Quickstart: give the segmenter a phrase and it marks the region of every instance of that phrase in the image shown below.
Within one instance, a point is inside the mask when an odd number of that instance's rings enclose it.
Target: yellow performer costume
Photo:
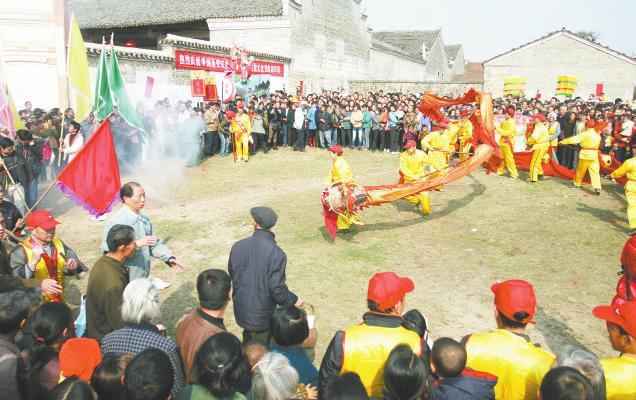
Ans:
[[[596,123],[592,120],[588,120],[586,124],[587,129],[578,135],[567,138],[558,144],[580,144],[581,148],[579,154],[579,158],[573,185],[580,188],[586,171],[589,172],[591,183],[597,194],[600,194],[601,189],[600,176],[599,172],[600,168],[598,154],[601,141],[601,137],[594,128]]]
[[[247,163],[249,156],[249,141],[251,134],[251,123],[249,117],[246,113],[243,113],[240,107],[231,123],[230,129],[234,136],[236,149],[235,150],[238,159],[244,159]]]
[[[497,131],[501,136],[499,140],[499,144],[501,152],[504,158],[497,172],[498,175],[505,175],[505,168],[507,168],[510,173],[511,177],[515,178],[518,177],[518,173],[514,159],[513,153],[514,151],[514,139],[516,135],[516,123],[514,119],[515,110],[511,108],[507,112],[506,119],[497,127]]]
[[[456,144],[458,143],[459,135],[462,125],[462,121],[458,120],[452,122],[448,124],[446,131],[448,138],[449,142],[449,146],[448,150],[450,151],[447,158],[451,160],[456,149]]]
[[[427,179],[425,176],[427,173],[426,167],[427,165],[435,169],[439,169],[439,164],[431,157],[424,152],[415,148],[416,144],[415,141],[409,140],[404,147],[408,149],[400,154],[400,172],[405,183],[414,182],[420,182]],[[431,211],[430,198],[428,193],[425,191],[415,195],[409,196],[403,199],[410,203],[419,207],[424,215],[428,215]]]
[[[354,176],[348,163],[342,155],[342,149],[340,145],[333,145],[331,151],[333,163],[332,168],[325,180],[325,185],[330,185],[337,182],[342,182],[343,184],[354,183]],[[345,230],[349,229],[352,223],[359,224],[361,223],[358,217],[346,211],[344,215],[339,213],[337,223],[337,228],[341,230]]]
[[[536,182],[539,176],[543,175],[542,161],[548,150],[549,150],[550,144],[548,129],[544,122],[545,118],[541,113],[536,116],[536,122],[532,134],[528,137],[527,144],[532,146],[533,153],[529,169],[531,182]]]
[[[421,140],[422,149],[427,149],[429,157],[437,167],[439,170],[447,165],[449,153],[451,147],[448,131],[441,131],[437,130],[431,132]],[[439,175],[443,175],[443,170]],[[444,127],[444,125],[440,125],[440,127]]]
[[[636,156],[627,160],[609,176],[614,179],[626,177],[628,180],[625,186],[625,192],[628,205],[627,206],[627,213],[629,224],[629,228],[632,230],[636,230]]]
[[[461,160],[465,160],[470,156],[466,153],[470,152],[472,145],[472,141],[474,128],[472,122],[464,117],[462,114],[462,122],[460,126],[459,135],[459,139],[460,145],[459,149],[460,153],[459,158]]]
[[[603,369],[606,381],[606,392],[608,400],[613,400],[632,399],[636,398],[636,385],[634,385],[636,378],[636,355],[630,354],[622,354],[619,358],[609,359],[603,359],[600,361]]]

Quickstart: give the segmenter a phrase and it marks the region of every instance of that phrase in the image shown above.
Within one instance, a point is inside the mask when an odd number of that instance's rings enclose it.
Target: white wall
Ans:
[[[619,97],[623,98],[627,90],[631,97],[636,83],[636,65],[623,60],[564,35],[556,35],[541,43],[529,46],[519,51],[496,59],[484,65],[484,91],[492,92],[495,97],[503,95],[503,79],[507,77],[523,77],[527,79],[526,94],[535,94],[538,88],[544,97],[554,95],[558,75],[571,75],[579,77],[579,83],[574,95],[584,97],[595,92],[596,83],[603,83],[605,93],[608,99]]]

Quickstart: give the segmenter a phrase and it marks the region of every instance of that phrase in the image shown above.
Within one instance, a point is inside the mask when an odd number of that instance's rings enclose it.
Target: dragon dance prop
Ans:
[[[323,190],[322,197],[323,211],[326,229],[332,238],[336,238],[337,222],[338,216],[342,216],[359,225],[364,225],[357,214],[365,208],[372,206],[377,206],[405,198],[457,180],[473,172],[492,157],[494,148],[487,144],[480,144],[475,150],[474,154],[468,159],[454,163],[448,166],[444,175],[424,181],[380,186],[364,186],[354,183],[335,182]],[[436,174],[440,171],[433,171],[430,175]]]

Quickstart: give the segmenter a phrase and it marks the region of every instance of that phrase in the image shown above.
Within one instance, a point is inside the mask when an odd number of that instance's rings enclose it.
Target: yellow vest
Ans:
[[[472,140],[474,127],[473,126],[472,122],[469,120],[467,120],[460,124],[460,129],[459,133],[460,137],[460,142],[463,144]]]
[[[560,125],[559,122],[556,121],[549,124],[548,131],[550,137],[551,137],[556,133],[557,129]],[[559,138],[557,137],[558,138],[554,139],[550,142],[550,146],[558,146],[558,142]]]
[[[548,130],[545,124],[538,122],[535,126],[532,134],[528,138],[527,144],[533,146],[532,150],[546,149],[550,146],[549,139],[549,135]]]
[[[507,144],[507,140],[504,138],[508,138],[514,145],[514,138],[516,135],[516,122],[514,118],[507,118],[501,123],[497,129],[497,131],[501,136],[499,143],[501,145]]]
[[[457,143],[457,142],[461,128],[461,121],[456,121],[448,124],[447,130],[448,139],[451,146]]]
[[[358,374],[367,391],[370,396],[381,397],[384,384],[383,371],[385,363],[394,347],[400,344],[409,345],[415,354],[420,355],[422,342],[419,336],[414,332],[402,327],[391,328],[362,324],[347,329],[344,333],[342,374],[349,372],[354,372]]]
[[[629,400],[636,399],[636,356],[632,355],[623,355],[618,358],[600,360],[605,374],[606,384],[607,400]]]
[[[416,149],[413,154],[409,154],[407,150],[400,154],[400,170],[405,182],[412,182],[420,179],[415,178],[426,174],[426,170],[425,166],[429,165],[437,169],[440,167],[433,161],[431,157],[421,150]]]
[[[499,329],[488,333],[471,335],[466,344],[467,356],[467,367],[492,374],[498,376],[498,382],[495,387],[495,398],[505,400],[537,399],[537,391],[545,374],[549,371],[554,360],[554,356],[550,353],[533,345],[520,336],[505,330]]]
[[[57,280],[60,286],[64,289],[64,283],[65,277],[63,269],[66,262],[64,256],[64,245],[57,237],[53,237],[51,243],[57,250],[58,255],[57,260]],[[36,265],[34,274],[34,278],[41,281],[47,279],[52,279],[49,273],[43,256]],[[31,247],[20,244],[26,255],[26,263],[29,264],[33,258],[32,248]],[[43,298],[44,302],[49,302],[53,300],[55,296],[45,295]],[[64,301],[64,290],[61,296],[61,300]]]
[[[620,178],[625,177],[629,180],[625,186],[625,190],[633,192],[636,191],[636,157],[632,157],[626,161],[610,175],[613,178]]]
[[[565,144],[580,144],[581,148],[578,159],[594,161],[598,161],[598,149],[601,142],[601,135],[593,128],[589,128],[578,135],[567,138],[560,143]]]
[[[329,185],[336,182],[350,183],[354,181],[354,176],[348,163],[342,156],[337,156],[333,162],[333,166],[330,172],[325,181],[326,184]]]

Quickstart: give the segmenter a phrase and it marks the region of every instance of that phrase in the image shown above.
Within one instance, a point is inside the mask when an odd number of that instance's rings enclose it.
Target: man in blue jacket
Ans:
[[[233,306],[236,322],[243,330],[243,339],[244,343],[254,339],[259,339],[267,342],[269,338],[269,328],[276,306],[283,306],[294,305],[298,307],[302,306],[303,300],[289,290],[286,284],[286,277],[285,273],[287,258],[285,253],[276,243],[274,234],[270,230],[276,223],[278,215],[269,207],[255,207],[250,210],[255,230],[251,237],[236,242],[232,247],[229,258],[228,271],[232,281],[232,296]]]

